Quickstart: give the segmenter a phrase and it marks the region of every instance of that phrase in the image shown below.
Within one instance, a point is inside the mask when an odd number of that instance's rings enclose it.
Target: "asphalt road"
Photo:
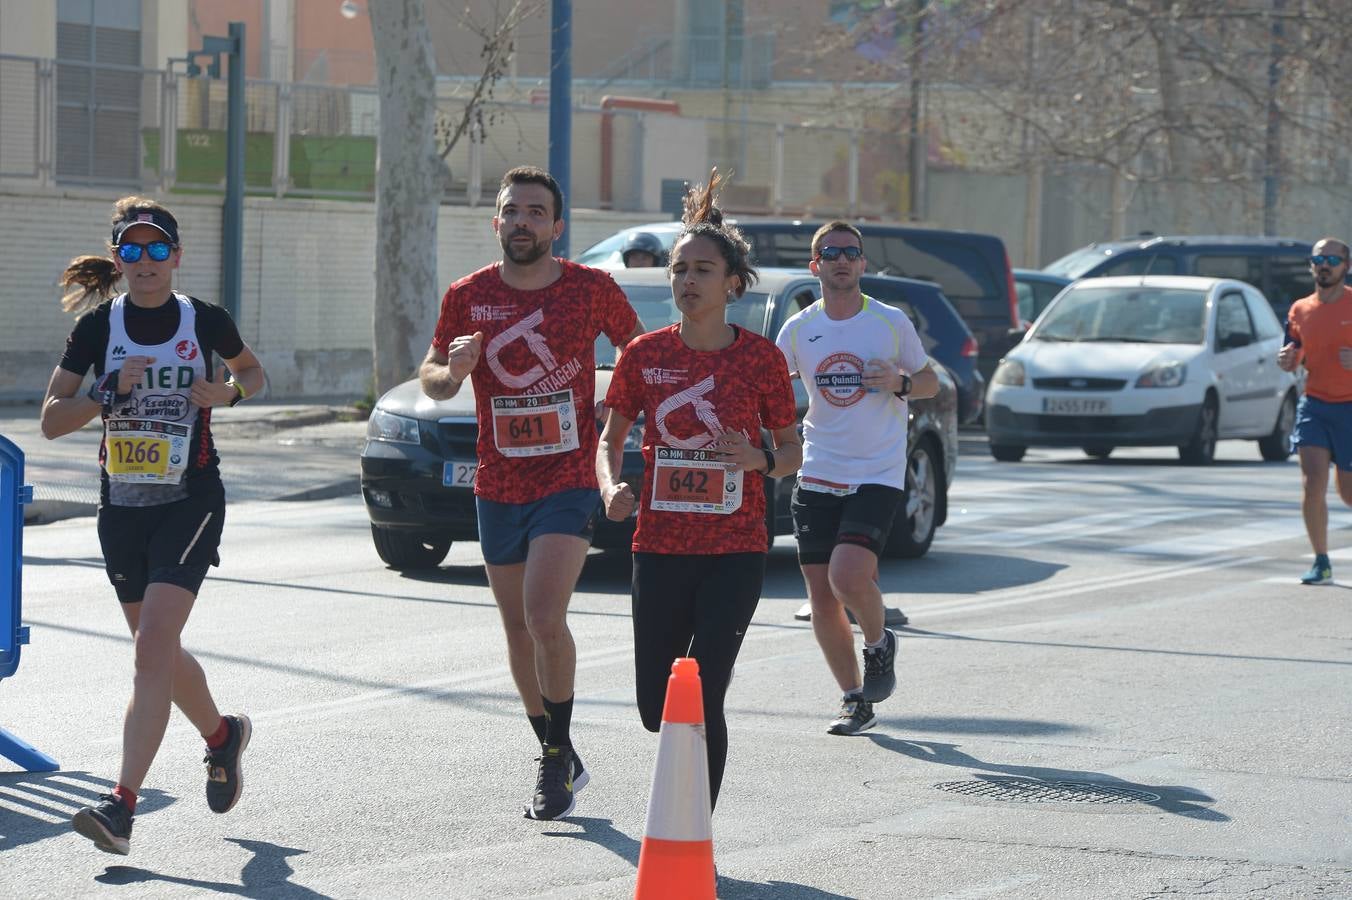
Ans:
[[[1303,589],[1295,580],[1310,562],[1299,516],[1296,465],[1262,465],[1252,445],[1225,442],[1214,468],[1180,468],[1165,451],[1122,451],[1103,464],[1071,452],[1034,452],[1020,465],[964,457],[945,526],[926,559],[883,565],[888,601],[910,614],[899,657],[899,689],[868,736],[844,739],[823,733],[838,701],[809,628],[791,618],[805,596],[789,538],[779,540],[728,699],[732,750],[714,829],[721,898],[1352,896],[1352,594],[1345,585]],[[534,780],[532,736],[518,706],[476,544],[458,544],[437,572],[403,576],[379,565],[356,497],[302,503],[240,502],[229,508],[221,569],[207,582],[186,634],[224,708],[248,711],[255,723],[244,798],[229,816],[213,816],[202,801],[201,740],[175,716],[139,807],[130,857],[104,856],[68,829],[69,815],[116,777],[121,716],[130,688],[130,642],[101,569],[92,519],[78,518],[26,530],[25,617],[34,634],[16,676],[0,684],[0,724],[58,758],[62,772],[0,774],[0,896],[29,897],[631,897],[658,740],[641,728],[632,697],[627,558],[598,552],[588,562],[569,617],[579,650],[575,740],[594,777],[569,820],[542,824],[519,817]],[[1352,512],[1334,514],[1334,575],[1350,572]]]

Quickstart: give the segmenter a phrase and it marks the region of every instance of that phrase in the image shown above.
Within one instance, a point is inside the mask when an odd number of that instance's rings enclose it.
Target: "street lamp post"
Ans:
[[[228,28],[228,37],[204,36],[202,49],[190,52],[179,61],[186,62],[186,74],[191,77],[199,76],[203,71],[194,58],[206,56],[212,59],[206,70],[207,77],[219,79],[222,55],[227,58],[229,66],[227,85],[227,147],[222,229],[222,273],[221,304],[236,322],[239,317],[242,279],[242,236],[245,136],[245,99],[244,66],[245,25],[241,22],[230,22]]]

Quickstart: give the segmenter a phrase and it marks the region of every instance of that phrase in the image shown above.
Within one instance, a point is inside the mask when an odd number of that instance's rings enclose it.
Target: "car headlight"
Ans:
[[[1171,361],[1159,364],[1146,371],[1135,381],[1135,386],[1139,388],[1167,388],[1178,387],[1184,383],[1188,369],[1184,363]]]
[[[998,365],[992,377],[992,382],[996,384],[1015,386],[1025,386],[1026,374],[1024,365],[1020,361],[1009,359],[1004,359]]]
[[[368,439],[399,443],[420,444],[419,422],[415,419],[387,412],[377,408],[370,414],[366,434]]]

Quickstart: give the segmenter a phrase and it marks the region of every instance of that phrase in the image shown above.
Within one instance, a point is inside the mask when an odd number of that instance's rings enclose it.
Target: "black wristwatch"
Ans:
[[[130,391],[125,394],[117,394],[117,388],[121,370],[116,369],[107,372],[103,375],[95,379],[87,394],[90,399],[99,404],[106,410],[110,410],[114,404],[124,402],[132,397]]]
[[[893,394],[900,399],[905,399],[910,393],[912,389],[912,381],[909,375],[901,372],[902,384],[902,388]]]

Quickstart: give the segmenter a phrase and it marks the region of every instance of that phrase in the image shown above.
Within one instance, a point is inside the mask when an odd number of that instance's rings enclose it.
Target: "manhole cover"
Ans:
[[[1028,779],[991,779],[987,780],[943,782],[935,785],[936,789],[963,795],[1003,801],[1043,803],[1048,802],[1110,804],[1137,803],[1154,803],[1161,799],[1159,795],[1141,790],[1082,782],[1062,781],[1053,782]]]

